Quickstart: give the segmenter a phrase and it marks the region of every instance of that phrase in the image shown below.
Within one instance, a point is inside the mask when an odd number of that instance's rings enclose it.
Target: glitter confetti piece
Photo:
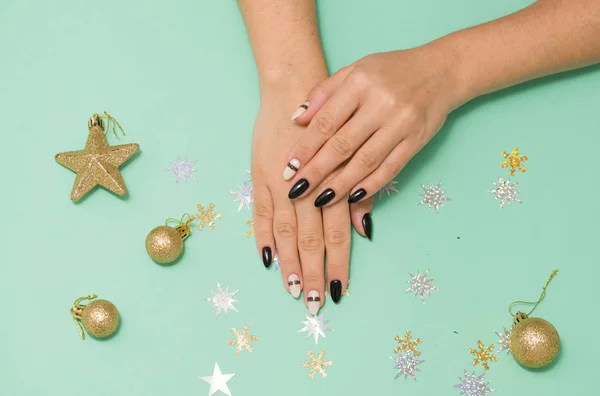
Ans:
[[[500,200],[500,209],[506,204],[510,205],[513,201],[521,203],[521,201],[517,198],[517,194],[520,192],[515,189],[518,187],[519,182],[510,183],[510,180],[505,180],[500,177],[498,183],[493,183],[495,188],[487,191],[490,193],[495,195],[495,200]]]
[[[421,186],[424,192],[420,194],[418,194],[424,198],[417,205],[427,205],[429,210],[432,206],[438,215],[440,207],[445,207],[443,202],[452,200],[444,195],[445,191],[441,189],[441,181],[435,187],[431,183],[428,188],[424,185]]]
[[[323,378],[327,377],[327,373],[324,367],[332,366],[332,362],[323,360],[325,353],[322,349],[317,357],[315,357],[312,351],[308,351],[308,355],[311,360],[306,362],[302,362],[302,367],[306,368],[310,368],[309,375],[308,373],[309,378],[313,378],[318,372]]]
[[[202,230],[205,225],[209,226],[213,230],[217,227],[213,221],[213,220],[222,218],[221,214],[211,213],[214,209],[215,205],[211,202],[206,209],[200,204],[197,205],[198,211],[199,212],[197,216],[194,216],[199,220],[198,230]]]
[[[423,360],[417,360],[415,354],[411,352],[403,352],[400,356],[394,357],[390,357],[391,360],[395,362],[394,368],[397,372],[394,379],[396,379],[404,375],[405,379],[407,379],[409,375],[416,381],[416,373],[414,372],[421,371],[416,367],[420,364],[424,362]]]
[[[182,160],[178,153],[175,161],[170,161],[172,165],[170,168],[166,168],[165,170],[171,172],[171,177],[175,179],[176,183],[180,183],[182,181],[186,182],[189,180],[197,181],[193,174],[196,170],[193,166],[199,161],[188,161],[186,156],[185,160]]]
[[[252,185],[250,180],[243,182],[242,186],[238,186],[238,191],[229,191],[229,193],[237,197],[233,202],[239,202],[238,212],[245,206],[249,209],[253,202],[252,191]]]
[[[398,183],[396,180],[392,180],[379,190],[379,200],[381,200],[384,194],[387,194],[388,198],[391,194],[391,190],[392,191],[396,193],[400,193],[399,192],[395,187],[394,185]]]
[[[466,369],[463,369],[464,373],[464,377],[459,377],[460,383],[452,386],[461,390],[460,395],[473,396],[485,396],[489,393],[497,391],[495,389],[487,387],[491,381],[485,381],[485,372],[479,376],[475,376],[474,372],[469,375]]]
[[[257,340],[257,336],[252,335],[248,335],[249,330],[249,326],[246,325],[241,332],[234,328],[231,330],[235,339],[228,340],[228,345],[237,345],[235,354],[239,356],[243,349],[245,349],[252,354],[253,350],[251,343]]]
[[[502,152],[502,156],[508,160],[500,164],[501,168],[509,168],[510,176],[514,176],[517,169],[522,172],[526,172],[526,169],[521,163],[529,159],[527,156],[519,156],[519,152],[518,148],[514,148],[510,155],[506,152]]]
[[[469,354],[476,356],[472,364],[475,368],[481,362],[485,370],[489,370],[489,366],[488,362],[491,361],[495,362],[498,358],[494,355],[492,353],[495,345],[491,344],[485,349],[481,340],[479,340],[477,349],[469,348]]]
[[[412,335],[411,331],[407,331],[404,338],[399,336],[395,336],[395,340],[400,344],[394,349],[394,353],[398,354],[402,352],[412,352],[416,356],[420,356],[421,352],[415,347],[423,341],[419,338],[415,339],[417,340],[412,340]]]
[[[502,352],[505,349],[507,354],[511,354],[509,336],[510,338],[510,333],[512,330],[512,326],[508,331],[504,326],[504,332],[502,333],[495,331],[495,333],[499,338],[499,339],[496,343],[500,344],[500,349],[499,347],[498,352]]]
[[[212,376],[200,377],[199,378],[210,385],[209,393],[208,396],[213,396],[216,392],[220,391],[229,396],[231,396],[231,393],[227,383],[236,374],[222,374],[218,364],[216,362],[215,364]]]
[[[430,291],[433,290],[439,290],[439,288],[431,284],[433,279],[428,278],[429,268],[424,274],[420,274],[419,270],[417,275],[413,275],[409,270],[409,275],[411,276],[411,280],[407,282],[411,285],[405,292],[413,292],[415,297],[420,296],[424,305],[425,301],[425,296],[431,296]]]
[[[233,303],[237,303],[239,301],[232,299],[239,291],[239,290],[229,293],[227,286],[224,292],[218,282],[217,284],[218,292],[211,291],[214,297],[206,298],[205,300],[213,303],[213,308],[217,309],[216,310],[216,316],[218,317],[223,310],[227,316],[228,309],[238,312]]]
[[[307,338],[310,338],[311,334],[314,338],[315,344],[318,345],[319,336],[326,337],[324,333],[326,331],[330,331],[332,330],[325,325],[330,321],[324,319],[323,314],[317,316],[313,316],[305,312],[306,320],[301,322],[306,326],[297,332],[307,332]]]
[[[250,228],[250,230],[246,231],[245,233],[246,239],[255,235],[255,231],[254,228],[255,222],[250,220],[247,220],[246,223]]]
[[[275,253],[275,255],[273,259],[274,266],[276,271],[280,270],[281,262],[280,264],[280,259],[276,248]]]

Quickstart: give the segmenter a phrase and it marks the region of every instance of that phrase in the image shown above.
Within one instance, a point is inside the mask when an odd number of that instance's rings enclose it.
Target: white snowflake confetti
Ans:
[[[230,194],[235,195],[237,198],[232,202],[239,202],[238,213],[245,205],[249,209],[253,202],[252,191],[252,185],[250,180],[244,181],[242,186],[238,186],[238,191],[230,191]]]
[[[421,185],[424,192],[422,194],[418,194],[424,198],[417,205],[428,205],[428,210],[432,207],[435,209],[436,213],[439,213],[439,208],[444,206],[443,202],[452,200],[444,195],[445,191],[441,189],[441,182],[439,182],[435,187],[431,183],[428,188],[424,185]]]
[[[489,190],[488,192],[495,195],[495,200],[500,200],[500,209],[505,205],[503,204],[510,204],[514,201],[521,203],[521,201],[517,198],[518,190],[515,190],[520,182],[511,183],[510,180],[505,180],[501,177],[499,177],[498,183],[493,183],[495,187],[493,190]]]
[[[502,333],[495,331],[495,333],[500,339],[496,342],[501,345],[500,346],[498,350],[498,352],[504,351],[505,349],[507,354],[511,354],[509,336],[510,338],[510,333],[512,330],[512,326],[508,331],[504,326],[504,332]]]
[[[463,369],[464,373],[464,377],[459,377],[460,383],[453,386],[462,390],[461,391],[460,395],[475,396],[485,396],[489,393],[497,391],[495,389],[487,387],[491,381],[485,381],[485,372],[479,376],[477,376],[473,373],[469,375],[465,368]]]
[[[164,170],[171,172],[171,177],[175,178],[177,184],[182,181],[187,182],[188,180],[192,180],[197,181],[197,180],[192,173],[197,171],[192,167],[199,161],[188,161],[187,157],[183,161],[178,153],[175,161],[170,161],[172,165],[171,167]]]
[[[330,331],[332,330],[325,325],[330,321],[324,319],[323,314],[316,316],[308,315],[310,314],[306,313],[305,314],[307,320],[302,322],[306,326],[297,332],[308,332],[307,339],[313,334],[316,345],[318,345],[319,335],[325,338],[324,331]]]
[[[407,282],[411,285],[405,292],[414,292],[415,297],[419,295],[421,298],[423,303],[425,303],[425,295],[430,296],[430,291],[440,289],[430,283],[434,280],[428,278],[429,269],[424,274],[420,274],[419,270],[417,275],[413,275],[410,271],[411,280]]]
[[[275,265],[275,271],[280,270],[280,265],[281,267],[280,259],[277,250],[275,250],[275,255],[273,261],[273,262]]]
[[[216,310],[216,316],[218,317],[223,310],[227,316],[228,309],[238,312],[233,304],[239,301],[232,299],[239,291],[239,290],[229,293],[228,291],[228,287],[223,291],[219,283],[217,283],[218,292],[211,291],[214,297],[206,298],[205,300],[213,303],[213,306]]]
[[[386,192],[388,197],[391,195],[391,191],[393,191],[397,193],[399,193],[400,192],[396,189],[394,185],[398,183],[396,180],[392,180],[379,190],[379,201]]]
[[[398,370],[395,376],[395,380],[403,375],[407,379],[409,375],[416,381],[416,371],[421,371],[416,367],[420,364],[424,362],[424,360],[418,360],[413,352],[408,351],[402,353],[396,357],[390,357],[390,359],[396,363],[394,369]]]

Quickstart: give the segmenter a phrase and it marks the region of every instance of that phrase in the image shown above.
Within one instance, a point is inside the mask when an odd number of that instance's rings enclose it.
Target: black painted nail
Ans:
[[[335,192],[330,188],[328,188],[317,197],[314,203],[315,207],[319,208],[325,205],[330,202],[334,197],[335,199]]]
[[[348,203],[353,204],[358,202],[363,199],[366,195],[367,193],[365,189],[362,188],[356,191],[351,195],[350,196],[348,200]]]
[[[330,294],[334,303],[338,304],[341,298],[342,290],[342,285],[341,281],[337,280],[333,280],[330,284]]]
[[[262,257],[263,263],[266,268],[268,268],[271,266],[272,260],[272,251],[270,247],[263,247],[262,252]]]
[[[363,216],[362,221],[363,229],[366,235],[369,240],[372,240],[372,218],[370,213],[367,213]]]
[[[293,199],[297,198],[303,194],[309,187],[309,182],[305,179],[301,179],[291,188],[288,194],[289,199]]]

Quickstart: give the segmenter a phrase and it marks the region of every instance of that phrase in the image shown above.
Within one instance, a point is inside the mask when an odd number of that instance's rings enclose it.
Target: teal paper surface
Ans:
[[[512,323],[506,308],[512,300],[535,300],[553,268],[561,270],[535,314],[554,323],[561,337],[562,351],[557,361],[545,370],[526,370],[503,352],[485,375],[499,395],[589,395],[595,391],[598,284],[600,277],[598,245],[598,148],[600,144],[600,68],[591,68],[536,81],[475,100],[452,114],[437,138],[397,177],[399,193],[377,202],[373,215],[374,242],[353,237],[350,295],[337,307],[328,299],[323,310],[332,330],[318,345],[300,333],[305,307],[285,293],[278,270],[264,270],[251,238],[244,237],[251,211],[238,209],[232,194],[248,175],[252,127],[259,104],[256,72],[243,23],[234,1],[27,1],[5,0],[0,3],[0,184],[2,193],[0,291],[0,396],[207,395],[209,386],[198,377],[211,375],[216,361],[224,374],[237,373],[228,384],[233,395],[459,395],[454,385],[473,359],[467,352],[480,338],[486,345],[498,341],[495,332]],[[319,1],[323,41],[331,71],[373,52],[413,47],[458,29],[500,17],[528,5],[528,0]],[[120,121],[128,135],[118,139],[109,134],[109,144],[138,142],[142,151],[121,169],[130,194],[121,199],[100,188],[76,205],[69,198],[75,174],[54,162],[55,153],[83,148],[87,137],[87,118],[106,109]],[[143,241],[153,227],[211,201],[222,216],[215,230],[191,231],[182,260],[172,267],[161,267],[148,259]],[[93,292],[115,304],[123,316],[119,334],[106,341],[80,340],[68,310],[75,299]],[[516,174],[522,202],[502,209],[488,192],[500,176],[508,178],[501,153],[515,148],[528,157],[526,173]],[[424,341],[417,380],[394,379],[392,356],[396,336],[409,330]],[[450,199],[438,215],[418,205],[422,185],[441,181]],[[410,272],[429,270],[438,289],[423,304],[406,291]],[[217,317],[207,301],[218,282],[238,292],[235,312]],[[197,161],[196,182],[176,184],[166,170],[177,154]],[[308,350],[322,350],[333,363],[326,378],[309,379],[302,365]],[[257,338],[253,353],[235,354],[235,348],[226,344],[232,329],[246,325]]]

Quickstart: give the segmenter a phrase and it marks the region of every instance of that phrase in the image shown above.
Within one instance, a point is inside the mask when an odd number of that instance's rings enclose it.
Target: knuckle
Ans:
[[[294,268],[298,266],[299,262],[296,258],[284,256],[285,257],[280,257],[280,263],[281,267],[285,269]]]
[[[318,133],[327,137],[331,136],[334,131],[334,122],[335,118],[332,113],[326,112],[321,113],[323,114],[319,114],[315,120],[315,128]]]
[[[348,233],[344,232],[340,229],[336,227],[332,227],[325,230],[325,234],[326,242],[327,247],[339,248],[343,247],[348,246],[350,241]]]
[[[327,92],[324,87],[320,84],[319,84],[316,86],[309,92],[308,97],[311,98],[320,97],[325,96]]]
[[[357,155],[359,160],[362,165],[363,166],[368,169],[372,169],[378,162],[378,156],[376,152],[372,150],[368,149],[363,149]]]
[[[344,137],[338,136],[340,135],[335,135],[331,140],[331,146],[334,151],[340,156],[344,158],[348,158],[352,152],[352,147],[349,141]]]
[[[324,249],[322,238],[321,238],[315,233],[307,233],[299,237],[298,247],[301,251],[310,252],[316,252],[323,251]]]
[[[296,236],[296,225],[293,221],[287,220],[281,220],[276,222],[275,227],[275,232],[278,237],[283,238],[292,238]]]
[[[273,212],[271,207],[265,202],[261,200],[262,201],[256,201],[256,200],[253,202],[254,216],[256,219],[267,220],[271,220],[273,217]]]
[[[322,285],[324,284],[324,280],[323,276],[318,273],[314,272],[310,271],[312,272],[304,272],[303,274],[303,278],[305,285],[310,285],[314,287],[316,285]]]
[[[402,165],[401,161],[388,159],[382,164],[385,172],[391,177],[395,177],[399,172],[402,167]]]
[[[352,72],[349,78],[352,84],[359,87],[364,87],[369,85],[370,83],[370,78],[367,72],[364,71],[359,68],[355,68]]]

